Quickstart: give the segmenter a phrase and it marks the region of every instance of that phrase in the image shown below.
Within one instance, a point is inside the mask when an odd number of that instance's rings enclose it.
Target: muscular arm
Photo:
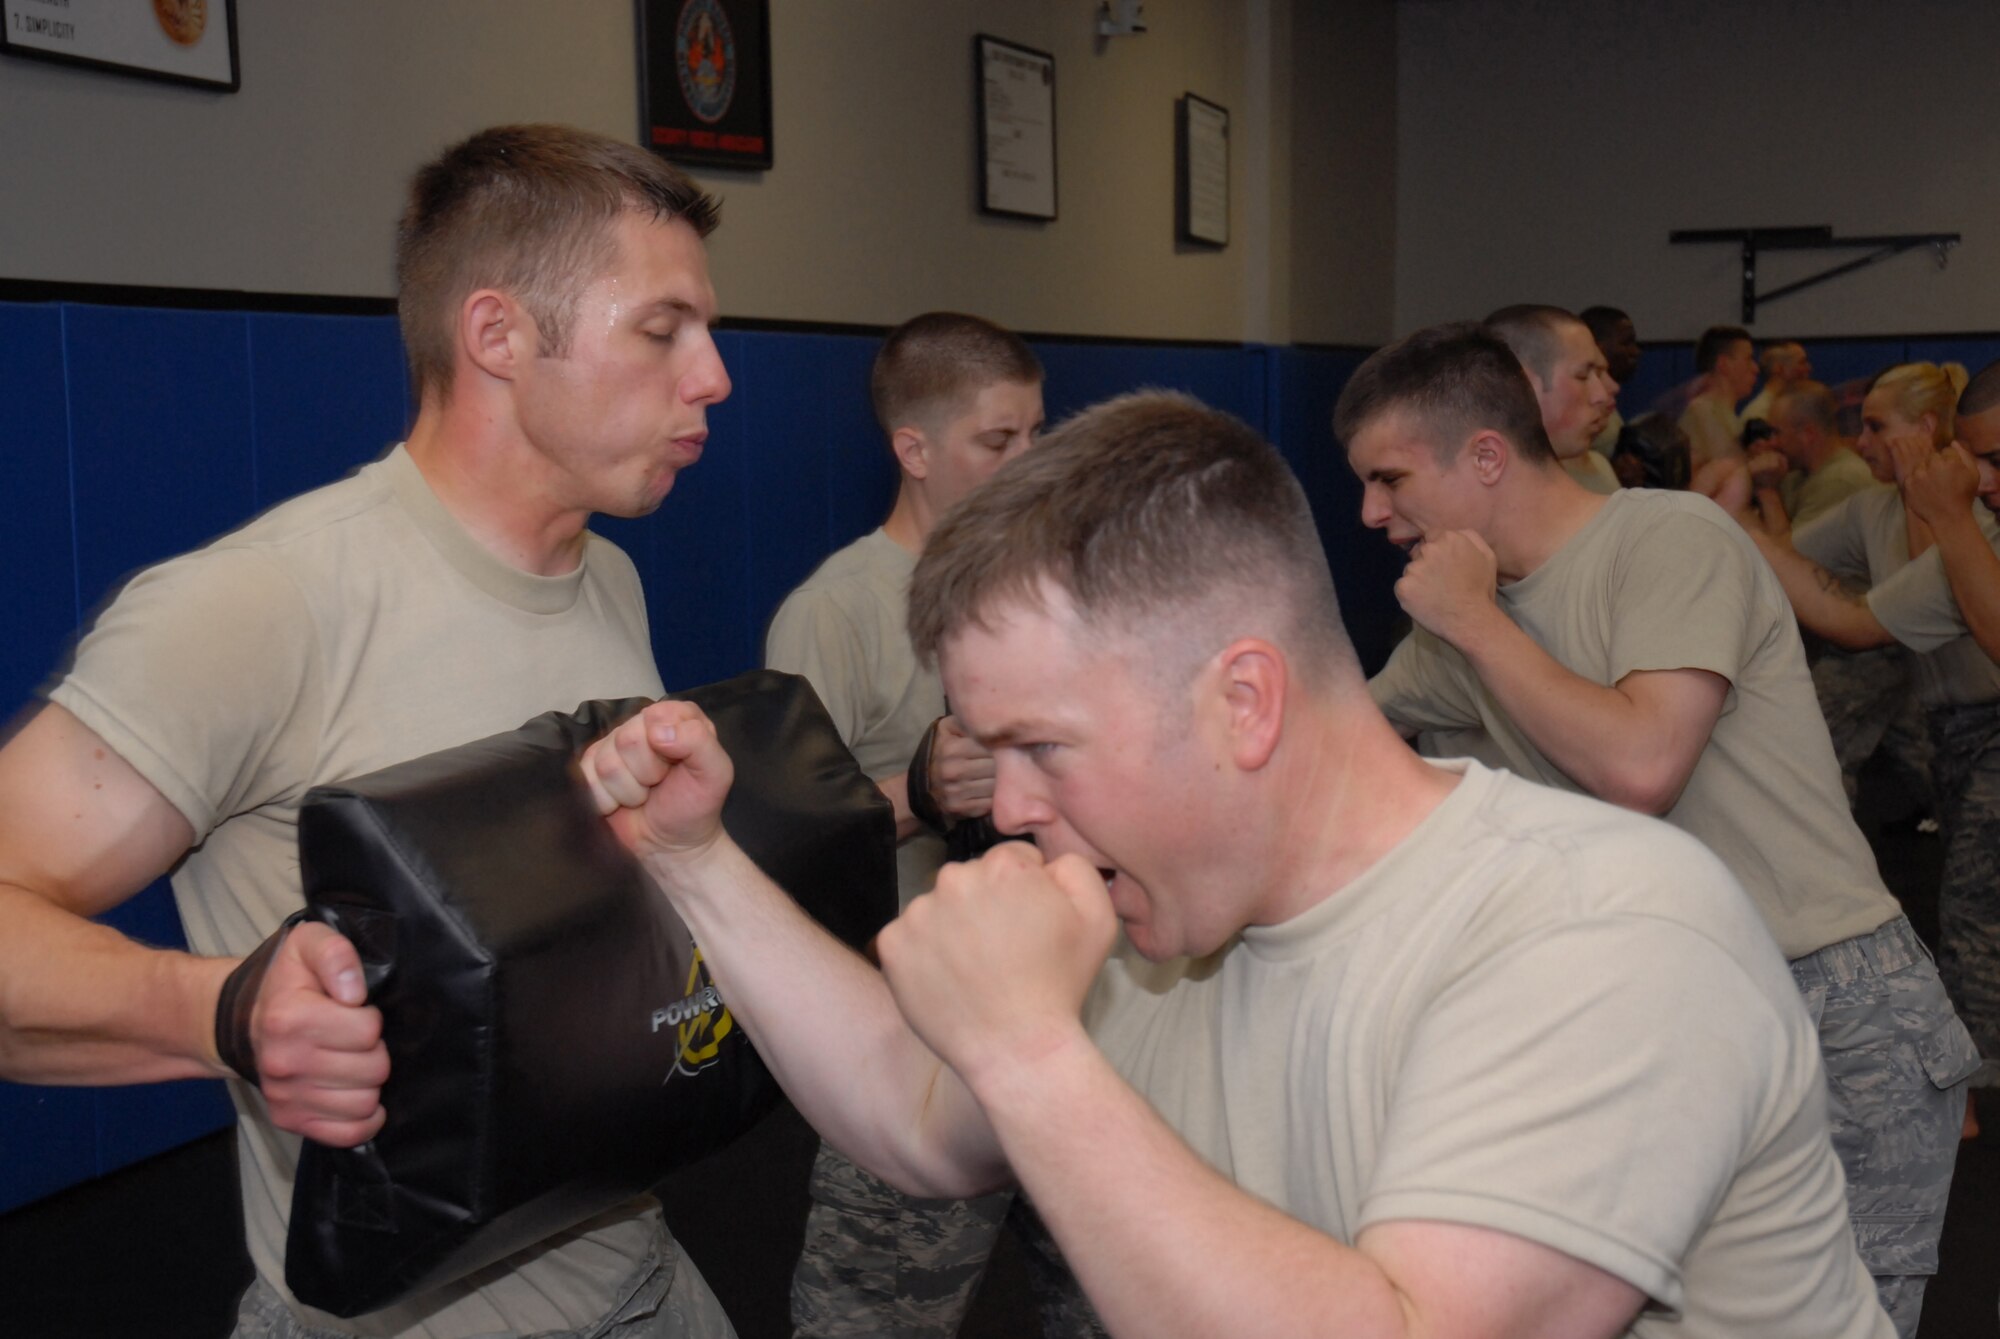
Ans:
[[[1048,1224],[1112,1333],[1193,1337],[1243,1332],[1274,1336],[1606,1336],[1620,1333],[1644,1299],[1630,1284],[1559,1252],[1491,1229],[1439,1222],[1390,1222],[1371,1227],[1349,1248],[1234,1186],[1194,1154],[1111,1068],[1079,1029],[1060,1051],[982,1078],[977,1092],[1023,1185]]]
[[[717,986],[790,1097],[816,1129],[856,1162],[913,1194],[960,1197],[990,1189],[1010,1178],[990,1130],[962,1084],[905,1024],[879,972],[824,931],[762,873],[720,828],[717,818],[731,779],[730,766],[705,717],[688,703],[662,702],[626,723],[587,752],[582,768],[602,811],[670,899],[698,942]]]
[[[1919,521],[1927,525],[1940,555],[1953,598],[1966,628],[1989,657],[2000,660],[2000,560],[1976,519],[1976,498],[1982,464],[1956,441],[1940,452],[1898,453],[1897,468],[1913,528]]]
[[[1745,529],[1777,576],[1799,621],[1806,629],[1846,649],[1863,649],[1891,644],[1895,640],[1870,611],[1864,596],[1851,590],[1835,575],[1798,552],[1788,541],[1751,527]]]
[[[1696,668],[1633,671],[1608,688],[1570,671],[1517,626],[1495,602],[1495,559],[1491,550],[1471,532],[1449,532],[1428,538],[1397,585],[1396,594],[1412,617],[1461,653],[1506,714],[1541,753],[1586,791],[1610,802],[1655,815],[1672,809],[1706,746],[1727,696],[1728,682],[1719,675]]]
[[[1365,1230],[1352,1248],[1287,1215],[1228,1181],[1200,1158],[1113,1068],[1084,1031],[1078,1008],[1115,933],[1115,916],[1102,879],[1075,855],[1044,863],[1038,852],[1008,843],[973,865],[955,866],[881,938],[884,969],[905,1017],[972,1087],[1014,1168],[1112,1333],[1137,1335],[1598,1336],[1617,1334],[1641,1304],[1637,1288],[1572,1258],[1495,1230],[1436,1222],[1390,1222]]]
[[[1658,816],[1673,809],[1721,714],[1729,684],[1723,677],[1701,669],[1635,671],[1608,687],[1574,674],[1495,608],[1491,619],[1466,632],[1459,647],[1496,700],[1538,750],[1588,792],[1615,804]]]
[[[148,948],[88,919],[125,901],[171,867],[195,840],[187,820],[153,786],[66,709],[45,705],[0,752],[0,1075],[26,1082],[100,1085],[225,1075],[215,1042],[216,998],[237,961]],[[365,1007],[358,960],[348,942],[321,926],[306,926],[289,936],[273,959],[253,1006],[249,1035],[274,1123],[340,1147],[371,1137],[384,1120],[378,1091],[388,1069],[376,1011]]]
[[[2000,553],[1996,553],[1970,512],[1931,527],[1958,607],[1971,635],[1988,656],[2000,662]]]
[[[117,906],[168,869],[194,842],[194,833],[179,812],[91,731],[60,706],[48,705],[33,717],[0,753],[0,1074],[27,1082],[103,1084],[214,1076],[223,1072],[214,1050],[213,1021],[217,994],[233,962],[148,949],[87,918]]]

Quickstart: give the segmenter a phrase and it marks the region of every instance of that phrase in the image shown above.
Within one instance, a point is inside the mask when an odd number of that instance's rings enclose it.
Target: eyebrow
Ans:
[[[645,319],[664,311],[669,311],[703,321],[703,324],[711,328],[716,324],[717,317],[702,318],[696,307],[686,299],[676,297],[657,299],[651,302],[643,304],[637,310],[638,319]]]

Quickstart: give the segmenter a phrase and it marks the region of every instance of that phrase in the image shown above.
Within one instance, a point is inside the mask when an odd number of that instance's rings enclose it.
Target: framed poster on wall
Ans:
[[[1054,60],[1050,54],[982,34],[974,39],[981,210],[989,213],[1044,220],[1057,218]]]
[[[1229,110],[1188,92],[1177,103],[1177,233],[1181,240],[1219,247],[1227,246],[1229,236]]]
[[[0,0],[0,52],[26,57],[232,92],[240,90],[235,0]]]
[[[641,142],[670,160],[698,165],[761,169],[773,166],[768,0],[637,0]]]

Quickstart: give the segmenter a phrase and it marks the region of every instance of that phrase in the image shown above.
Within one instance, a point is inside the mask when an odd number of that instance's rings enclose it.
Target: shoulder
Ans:
[[[1496,873],[1493,895],[1482,902],[1478,919],[1488,933],[1511,927],[1507,937],[1601,925],[1617,927],[1620,936],[1648,937],[1670,925],[1685,933],[1668,938],[1720,946],[1734,957],[1734,946],[1767,944],[1769,933],[1733,875],[1704,844],[1675,826],[1583,796],[1537,785],[1500,772],[1476,811],[1477,844],[1487,848],[1483,863]]]

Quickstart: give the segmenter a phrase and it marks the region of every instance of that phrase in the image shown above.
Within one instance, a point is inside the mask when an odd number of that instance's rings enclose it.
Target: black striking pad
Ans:
[[[775,1081],[714,990],[686,927],[596,812],[572,762],[584,746],[646,703],[630,698],[539,717],[519,729],[310,792],[299,819],[302,874],[310,914],[348,935],[360,951],[391,1059],[384,1130],[352,1151],[305,1144],[294,1189],[285,1278],[301,1302],[344,1317],[380,1309],[529,1247],[632,1196],[747,1130],[779,1097]],[[736,769],[724,826],[759,865],[837,936],[858,947],[896,910],[893,814],[887,801],[858,768],[805,680],[763,670],[681,694],[708,712]]]

